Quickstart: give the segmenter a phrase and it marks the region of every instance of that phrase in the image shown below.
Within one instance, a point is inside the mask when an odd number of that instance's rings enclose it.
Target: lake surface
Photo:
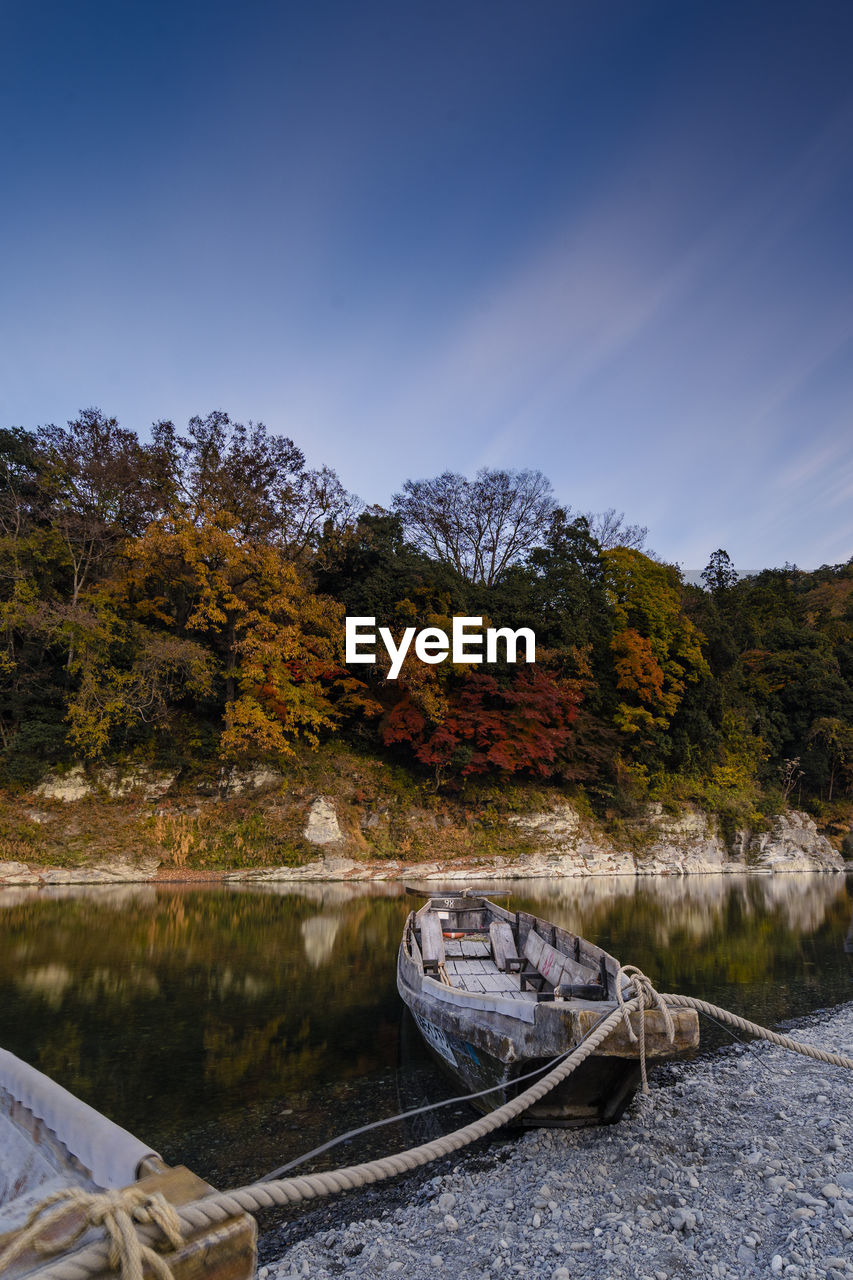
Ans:
[[[141,886],[0,891],[0,1042],[159,1150],[170,1163],[185,1163],[221,1188],[248,1182],[346,1129],[455,1092],[427,1059],[396,992],[395,959],[403,924],[413,902],[398,885],[329,885],[252,887]],[[853,876],[804,874],[770,876],[596,877],[585,880],[511,882],[509,907],[531,910],[595,941],[624,961],[640,965],[660,989],[699,995],[770,1026],[853,998],[853,957],[845,948],[853,917]],[[426,1134],[401,1124],[329,1155],[325,1167],[407,1146]],[[447,1130],[472,1117],[459,1106],[438,1115]],[[711,1049],[727,1037],[702,1020],[703,1045]]]

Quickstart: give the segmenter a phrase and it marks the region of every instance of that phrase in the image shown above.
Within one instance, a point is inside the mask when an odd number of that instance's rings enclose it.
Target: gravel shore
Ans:
[[[298,1241],[280,1259],[259,1269],[259,1279],[401,1276],[415,1280],[436,1280],[437,1275],[482,1280],[520,1275],[553,1280],[777,1276],[847,1280],[853,1275],[853,1074],[758,1043],[659,1070],[650,1098],[639,1096],[618,1126],[576,1131],[536,1130],[494,1150],[494,1159],[458,1157],[447,1173],[398,1183],[397,1208]],[[826,1048],[853,1054],[853,1003],[803,1022],[793,1035]]]

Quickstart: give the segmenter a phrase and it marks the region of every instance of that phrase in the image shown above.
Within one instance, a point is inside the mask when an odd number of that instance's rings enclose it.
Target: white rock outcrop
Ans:
[[[304,838],[311,844],[324,846],[344,843],[344,836],[340,827],[334,803],[326,797],[319,797],[311,804],[303,834]]]
[[[25,886],[39,883],[39,878],[37,874],[29,869],[26,864],[15,861],[1,861],[0,866],[0,886]]]
[[[675,815],[667,814],[661,805],[654,804],[647,807],[646,832],[651,838],[651,843],[637,858],[637,874],[697,874],[744,870],[743,860],[732,859],[713,821],[700,810],[686,809]]]
[[[323,881],[327,882],[351,880],[370,880],[375,878],[373,870],[369,864],[356,862],[352,859],[344,857],[322,857],[315,861],[298,867],[285,866],[263,869],[250,869],[228,873],[224,878],[229,881],[238,881],[247,880],[270,883]]]
[[[66,802],[73,802],[86,798],[94,792],[82,765],[75,765],[66,773],[61,775],[55,774],[49,775],[35,790],[35,794],[45,799]]]
[[[85,884],[130,884],[146,882],[154,879],[160,861],[155,858],[142,858],[138,862],[118,861],[77,868],[58,868],[43,871],[39,873],[40,882],[46,885]]]
[[[791,810],[777,816],[770,831],[754,837],[750,843],[750,852],[753,865],[773,871],[844,870],[844,859],[818,830],[814,818],[802,812]]]
[[[145,800],[158,799],[166,795],[176,780],[178,774],[174,771],[157,771],[145,766],[121,770],[115,767],[107,766],[98,771],[97,779],[106,789],[109,795],[114,798],[122,798],[136,794]]]
[[[221,772],[219,779],[220,792],[224,797],[228,797],[241,794],[247,791],[254,791],[275,785],[280,785],[282,781],[282,775],[280,771],[267,765],[259,765],[252,768],[242,769],[235,766]]]
[[[34,794],[44,799],[70,803],[88,798],[102,788],[111,798],[123,798],[136,794],[145,800],[161,798],[170,790],[177,778],[176,771],[158,771],[146,766],[123,768],[112,766],[103,766],[88,775],[82,764],[76,764],[64,774],[50,774],[35,789]],[[38,817],[33,817],[33,821],[43,821]]]
[[[496,873],[508,878],[575,877],[592,874],[634,874],[635,868],[632,854],[616,850],[600,833],[590,833],[571,803],[561,801],[550,808],[529,814],[511,817],[510,822],[531,837],[539,848],[501,866]]]
[[[743,863],[732,862],[720,837],[705,813],[690,809],[673,816],[666,814],[661,805],[649,805],[643,826],[646,842],[640,852],[617,848],[603,832],[585,824],[569,802],[561,802],[552,809],[510,819],[513,824],[532,835],[540,847],[536,852],[520,858],[505,871],[508,877],[609,875],[706,873],[743,869]]]

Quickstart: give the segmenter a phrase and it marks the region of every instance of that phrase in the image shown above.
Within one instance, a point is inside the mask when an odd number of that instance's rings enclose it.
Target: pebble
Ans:
[[[678,1208],[670,1217],[670,1221],[674,1230],[679,1231],[690,1231],[694,1229],[696,1225],[696,1215],[688,1209],[684,1208]]]
[[[778,1276],[788,1280],[853,1280],[853,1169],[849,1153],[853,1148],[853,1074],[791,1055],[759,1041],[747,1053],[731,1050],[653,1071],[651,1097],[638,1096],[617,1126],[576,1130],[530,1130],[497,1150],[457,1157],[456,1168],[422,1182],[422,1193],[411,1194],[402,1178],[381,1212],[373,1202],[361,1221],[357,1192],[342,1202],[337,1227],[300,1240],[275,1262],[268,1259],[276,1228],[265,1237],[265,1262],[257,1279],[373,1280],[384,1272],[411,1280],[429,1280],[439,1271],[468,1280],[670,1280],[708,1276],[715,1280]],[[844,1052],[853,1042],[853,1003],[800,1023],[799,1037]]]

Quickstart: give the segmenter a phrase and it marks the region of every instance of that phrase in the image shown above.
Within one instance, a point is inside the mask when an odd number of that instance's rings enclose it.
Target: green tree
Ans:
[[[707,589],[717,595],[728,590],[738,581],[738,575],[727,552],[721,548],[712,553],[708,564],[702,572],[701,577]]]

